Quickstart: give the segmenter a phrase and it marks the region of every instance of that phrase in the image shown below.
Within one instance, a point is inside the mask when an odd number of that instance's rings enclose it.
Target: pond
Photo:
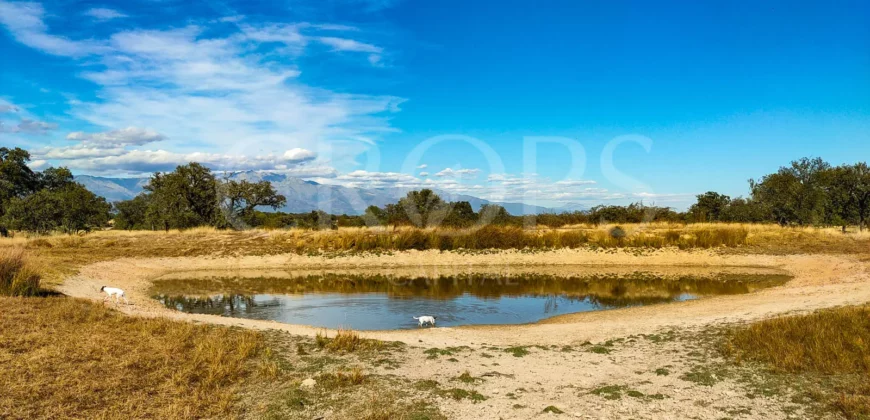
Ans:
[[[179,274],[155,281],[151,293],[153,297],[168,307],[179,311],[310,325],[318,327],[375,330],[417,328],[413,316],[436,315],[438,326],[530,323],[562,314],[683,301],[707,296],[741,294],[784,283],[789,277],[780,273],[715,273],[665,274],[625,270],[613,273],[546,274],[538,273],[462,273],[420,276],[407,274],[335,272],[309,273],[267,273],[253,276],[249,273]]]

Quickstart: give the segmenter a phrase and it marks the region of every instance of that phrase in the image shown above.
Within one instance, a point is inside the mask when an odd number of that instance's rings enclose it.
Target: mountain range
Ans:
[[[362,214],[368,206],[373,205],[381,207],[394,203],[407,194],[410,188],[353,188],[336,185],[324,184],[276,173],[246,171],[229,174],[228,179],[256,182],[263,180],[271,182],[277,193],[284,195],[287,201],[278,211],[293,213],[300,213],[321,210],[334,214],[344,214],[355,215]],[[91,191],[111,202],[131,199],[142,192],[150,178],[110,178],[85,175],[75,176],[75,181],[82,184]],[[473,196],[453,194],[436,190],[440,197],[448,201],[468,201],[476,212],[485,204],[493,204],[502,205],[511,215],[551,213],[561,212],[565,209],[536,206],[527,206],[522,203],[512,203],[494,202]],[[578,204],[572,204],[571,210],[578,210]]]

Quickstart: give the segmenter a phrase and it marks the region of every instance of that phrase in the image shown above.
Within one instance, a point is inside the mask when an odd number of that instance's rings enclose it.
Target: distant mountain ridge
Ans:
[[[256,182],[263,180],[271,182],[276,191],[286,197],[287,203],[279,211],[291,213],[300,213],[321,210],[334,214],[344,214],[355,215],[362,214],[368,206],[373,205],[380,207],[395,203],[413,189],[407,188],[352,188],[336,185],[324,184],[276,173],[246,171],[229,174],[228,179]],[[91,191],[111,202],[132,199],[143,191],[150,178],[110,178],[85,175],[75,176],[75,181],[82,184]],[[435,190],[444,199],[450,201],[468,201],[476,212],[485,204],[497,204],[503,206],[511,215],[554,213],[560,210],[538,206],[528,206],[522,203],[508,203],[494,202],[473,196],[453,194]]]

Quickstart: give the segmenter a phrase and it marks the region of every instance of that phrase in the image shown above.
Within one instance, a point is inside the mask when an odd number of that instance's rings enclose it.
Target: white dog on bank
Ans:
[[[422,327],[427,323],[434,327],[436,324],[436,318],[438,317],[432,316],[422,316],[418,317],[413,317],[414,319],[418,321],[420,327]]]
[[[104,302],[111,297],[113,298],[113,302],[118,303],[118,298],[123,299],[125,303],[129,305],[129,301],[125,298],[125,293],[122,289],[111,287],[102,286],[100,291],[106,293],[106,297],[104,298]]]

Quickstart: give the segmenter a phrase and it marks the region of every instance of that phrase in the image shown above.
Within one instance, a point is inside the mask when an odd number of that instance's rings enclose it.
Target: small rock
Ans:
[[[301,382],[301,386],[308,388],[313,388],[316,384],[316,380],[312,378],[307,378]]]

